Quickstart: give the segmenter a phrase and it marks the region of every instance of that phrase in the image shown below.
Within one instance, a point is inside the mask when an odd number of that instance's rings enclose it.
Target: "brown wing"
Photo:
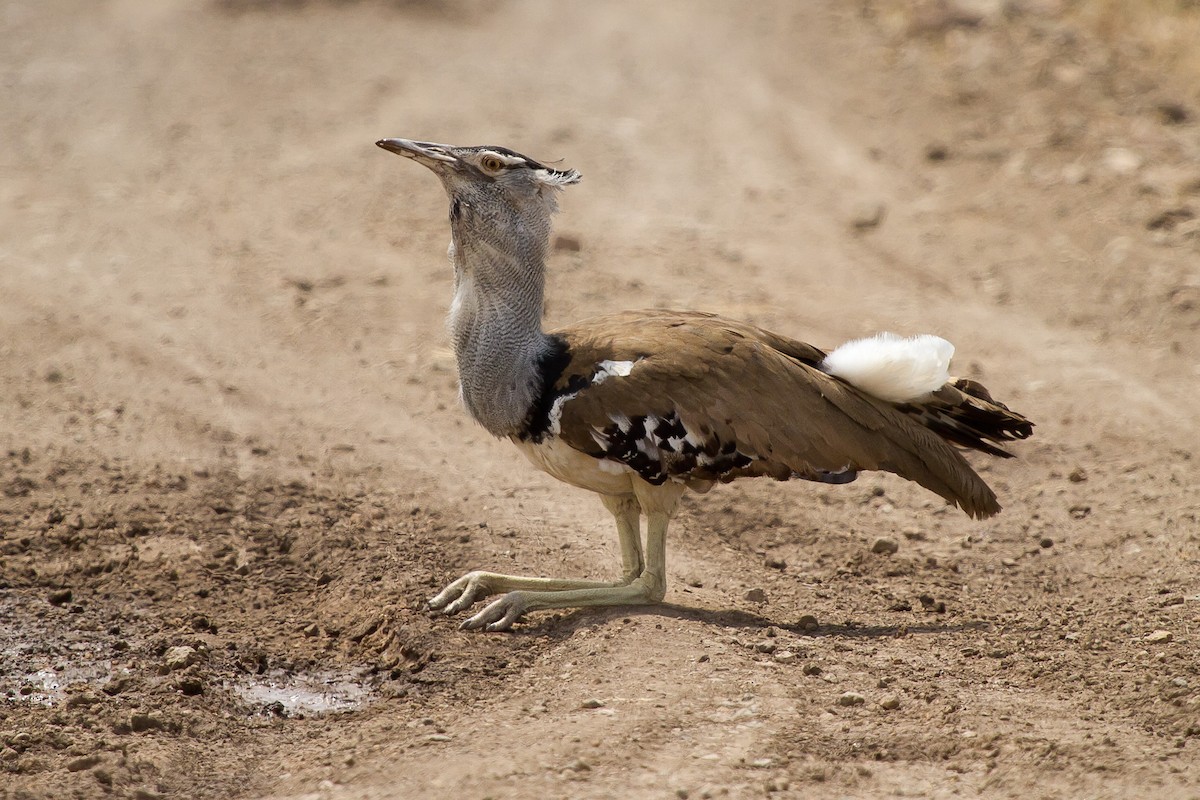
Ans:
[[[570,361],[555,385],[564,397],[556,423],[560,437],[577,450],[630,465],[646,480],[659,483],[671,479],[698,482],[762,475],[840,482],[851,479],[858,470],[885,470],[915,481],[975,516],[987,516],[1000,510],[994,495],[953,447],[885,401],[874,398],[816,368],[825,354],[817,348],[709,314],[658,311],[625,313],[581,322],[557,333],[567,344]]]

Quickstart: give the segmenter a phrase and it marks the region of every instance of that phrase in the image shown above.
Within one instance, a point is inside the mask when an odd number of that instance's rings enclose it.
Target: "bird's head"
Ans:
[[[452,221],[472,212],[487,217],[510,210],[522,214],[548,214],[556,210],[555,194],[563,187],[577,182],[582,178],[577,171],[555,169],[507,148],[496,146],[474,146],[464,147],[394,138],[376,141],[379,147],[418,162],[435,173],[442,182],[450,198]]]

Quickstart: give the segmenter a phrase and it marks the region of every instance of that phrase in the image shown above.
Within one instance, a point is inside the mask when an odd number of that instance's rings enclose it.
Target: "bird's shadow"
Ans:
[[[636,618],[665,618],[700,622],[715,628],[762,632],[772,627],[799,635],[816,638],[877,639],[913,635],[941,634],[991,630],[992,624],[977,620],[954,623],[918,622],[889,625],[817,624],[814,628],[811,621],[781,621],[756,613],[733,609],[714,610],[664,603],[665,604],[611,608],[576,609],[562,616],[551,617],[516,629],[513,633],[550,639],[566,639],[581,629],[606,627],[618,622],[627,623]]]

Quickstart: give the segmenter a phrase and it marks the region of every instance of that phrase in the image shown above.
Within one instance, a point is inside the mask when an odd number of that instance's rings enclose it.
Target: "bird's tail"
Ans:
[[[971,517],[985,518],[1001,510],[993,492],[951,445],[977,450],[1000,457],[1013,457],[999,444],[1029,437],[1034,424],[992,397],[986,388],[973,380],[951,378],[947,369],[955,348],[946,340],[930,335],[902,338],[889,333],[844,344],[825,356],[818,367],[901,413],[917,426],[893,431],[895,440],[909,456],[883,467],[917,482],[963,508]]]
[[[993,398],[984,386],[970,379],[959,378],[950,380],[938,390],[920,400],[897,404],[897,408],[951,443],[1001,457],[1013,457],[1010,453],[998,445],[1010,441],[1026,439],[1031,435],[1034,425],[1030,420]]]

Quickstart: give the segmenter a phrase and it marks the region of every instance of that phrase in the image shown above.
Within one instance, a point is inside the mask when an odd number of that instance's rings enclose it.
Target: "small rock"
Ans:
[[[0,751],[0,761],[14,761],[20,757],[20,752],[12,747],[3,747]]]
[[[781,570],[785,569],[787,565],[785,560],[774,556],[768,556],[765,560],[765,565],[770,568]]]
[[[1084,519],[1090,514],[1091,510],[1090,505],[1082,504],[1077,504],[1072,506],[1068,509],[1070,516],[1074,519]]]
[[[64,605],[72,601],[73,597],[73,593],[70,587],[53,591],[48,596],[48,601],[54,605]]]
[[[315,622],[313,622],[303,628],[302,631],[303,635],[310,638],[319,635],[320,631],[319,625]]]
[[[1167,643],[1173,641],[1173,634],[1169,631],[1163,629],[1159,629],[1152,632],[1144,637],[1144,640],[1149,643]]]
[[[1164,210],[1149,219],[1146,223],[1147,230],[1172,230],[1181,223],[1194,219],[1196,215],[1189,207],[1177,207]]]
[[[905,538],[911,541],[924,541],[927,537],[921,530],[915,527],[904,527],[901,532]]]
[[[888,694],[881,699],[879,705],[885,710],[895,710],[899,708],[901,704],[901,701],[899,696],[895,694]]]
[[[814,615],[806,614],[800,617],[796,623],[796,627],[803,631],[807,632],[816,630],[819,626],[818,620]]]
[[[1177,102],[1165,102],[1158,105],[1157,110],[1160,118],[1164,124],[1173,125],[1179,125],[1188,122],[1191,116],[1186,107]]]
[[[892,555],[898,552],[899,546],[896,541],[885,537],[880,537],[872,544],[871,552],[875,554],[886,555]]]
[[[604,707],[606,705],[601,699],[591,698],[583,701],[580,705],[581,708],[586,709],[595,709]]]
[[[837,705],[848,707],[858,706],[865,703],[865,697],[855,692],[845,692],[837,698]]]
[[[767,641],[756,643],[755,648],[759,653],[774,653],[778,646],[773,642]]]
[[[864,202],[856,205],[853,209],[850,216],[850,226],[854,231],[862,232],[876,228],[883,222],[886,215],[886,206],[879,202]]]
[[[178,687],[180,692],[186,696],[197,696],[203,694],[205,690],[205,682],[200,678],[196,676],[188,676],[179,682]]]
[[[169,671],[174,671],[186,668],[199,661],[199,655],[195,648],[188,646],[177,646],[167,650],[164,656],[164,664]]]
[[[788,664],[793,663],[796,659],[796,654],[789,650],[782,650],[774,653],[774,660],[779,663]]]
[[[745,593],[744,598],[746,601],[764,605],[768,600],[766,592],[760,588],[754,588]]]
[[[101,757],[97,754],[80,757],[68,762],[66,767],[69,772],[77,772],[89,769],[101,763]]]
[[[1039,541],[1039,546],[1046,549],[1053,547],[1054,543],[1053,539],[1049,537],[1042,537]]]
[[[1107,169],[1115,174],[1124,176],[1133,174],[1142,166],[1143,160],[1138,154],[1128,148],[1112,147],[1105,150],[1102,157],[1102,162]]]
[[[944,143],[938,142],[934,142],[927,145],[925,149],[925,159],[932,162],[941,162],[947,160],[950,154],[948,148]]]
[[[803,675],[814,676],[822,674],[822,668],[818,665],[814,663],[806,663],[802,669]]]
[[[1086,482],[1088,478],[1086,471],[1081,467],[1075,467],[1068,475],[1068,479],[1070,482],[1077,483]]]
[[[425,736],[425,740],[431,742],[448,742],[452,740],[451,735],[436,733]]]
[[[591,766],[585,761],[581,759],[575,759],[567,765],[567,769],[576,772],[585,772],[591,770]]]

